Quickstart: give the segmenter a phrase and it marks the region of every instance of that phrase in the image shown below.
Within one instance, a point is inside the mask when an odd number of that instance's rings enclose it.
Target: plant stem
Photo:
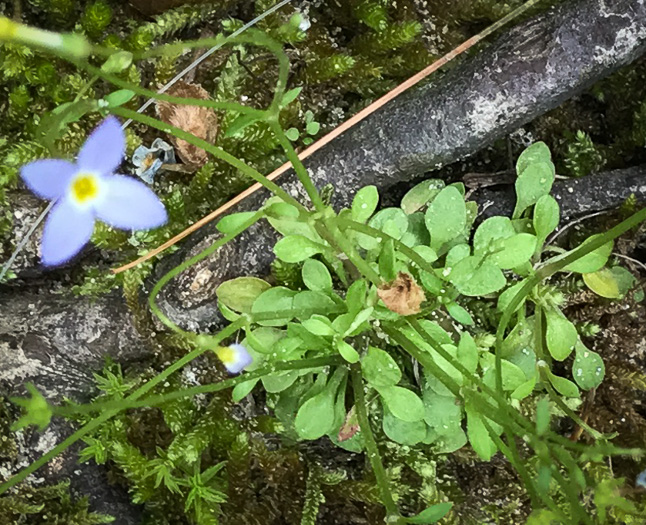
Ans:
[[[280,362],[264,368],[215,383],[179,390],[161,395],[150,396],[140,400],[125,400],[101,402],[97,402],[85,405],[55,406],[53,410],[55,415],[67,416],[115,410],[120,411],[136,408],[152,407],[185,397],[191,397],[200,394],[214,393],[237,385],[241,383],[261,378],[276,371],[297,370],[344,364],[345,360],[339,356],[327,356],[308,359]]]
[[[598,237],[587,243],[578,247],[572,251],[549,260],[530,277],[511,300],[503,312],[496,333],[495,361],[496,365],[496,384],[502,384],[502,359],[501,352],[502,344],[507,327],[516,308],[527,296],[536,285],[564,268],[568,265],[616,238],[646,220],[646,207]]]
[[[152,312],[160,319],[162,323],[175,332],[180,334],[188,338],[195,338],[196,335],[185,331],[180,328],[167,317],[158,307],[155,300],[162,288],[172,279],[194,264],[207,257],[255,223],[263,216],[263,212],[259,211],[233,231],[220,239],[195,256],[185,261],[168,272],[156,283],[149,297],[149,306]]]
[[[363,382],[361,372],[360,365],[355,364],[350,367],[358,421],[360,426],[367,455],[375,475],[376,480],[382,495],[382,499],[388,515],[386,521],[388,523],[394,523],[390,520],[396,519],[395,523],[401,523],[399,511],[394,501],[390,488],[388,480],[378,449],[374,436],[370,427],[365,399]]]
[[[324,223],[330,233],[333,240],[340,248],[352,264],[356,267],[358,271],[371,281],[376,286],[380,286],[382,282],[381,276],[359,255],[353,245],[336,225],[336,219],[329,219],[324,221]]]
[[[103,413],[79,429],[70,436],[25,468],[0,485],[0,495],[24,479],[60,454],[73,444],[116,415],[120,410],[112,410]],[[149,381],[144,384],[123,401],[134,401],[140,398],[171,375],[209,349],[200,347],[185,355]],[[214,345],[232,335],[243,325],[243,321],[236,321],[228,326],[213,338]]]
[[[424,270],[430,273],[434,273],[435,269],[415,251],[398,240],[388,234],[364,224],[359,223],[348,219],[336,218],[335,221],[342,227],[346,227],[369,236],[376,238],[380,238],[393,241],[395,248]]]
[[[291,143],[285,134],[277,118],[274,120],[270,120],[269,125],[286,154],[287,158],[291,163],[299,180],[303,186],[316,210],[323,213],[325,205],[307,170],[295,151]]]
[[[240,160],[222,149],[177,127],[163,122],[159,120],[122,107],[118,107],[111,110],[114,114],[137,121],[164,132],[170,133],[183,140],[204,150],[215,157],[224,161],[242,172],[288,203],[303,211],[307,211],[300,203],[281,188],[263,175]]]

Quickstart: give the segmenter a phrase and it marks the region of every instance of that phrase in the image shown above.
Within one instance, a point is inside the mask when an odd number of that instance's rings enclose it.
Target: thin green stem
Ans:
[[[565,413],[569,418],[589,433],[592,438],[596,440],[603,439],[603,435],[590,426],[584,421],[565,403],[552,386],[547,375],[545,368],[539,366],[542,381],[543,379],[544,386],[549,396],[555,403],[561,411]]]
[[[278,371],[297,370],[315,368],[327,366],[340,365],[346,362],[339,356],[326,356],[316,358],[279,362],[267,367],[232,378],[215,383],[175,391],[160,395],[150,396],[139,401],[127,399],[116,401],[97,402],[85,405],[79,405],[57,406],[53,407],[54,414],[67,417],[78,414],[90,414],[96,412],[110,411],[114,410],[121,411],[129,409],[153,407],[175,400],[187,397],[193,397],[199,394],[214,393],[237,385],[241,383],[258,379]]]
[[[336,243],[352,264],[356,267],[358,271],[371,281],[376,286],[380,286],[382,282],[381,276],[360,256],[351,241],[344,236],[342,231],[336,226],[336,219],[324,220],[324,224],[330,233],[334,243]]]
[[[186,337],[195,339],[196,335],[187,332],[181,329],[166,316],[159,308],[156,303],[156,297],[164,286],[172,279],[196,263],[212,254],[225,244],[233,239],[255,223],[263,217],[263,212],[259,211],[233,231],[223,237],[201,252],[172,269],[163,276],[154,286],[149,297],[149,306],[151,310],[161,321],[165,325],[172,330]]]
[[[22,470],[0,485],[0,494],[19,483],[60,454],[73,444],[116,415],[120,410],[112,410],[99,415],[87,424],[83,426],[62,442]],[[153,388],[167,379],[174,373],[204,353],[209,348],[199,347],[182,357],[156,376],[133,392],[125,401],[134,401],[140,398]],[[228,326],[213,338],[213,344],[215,345],[234,334],[243,325],[243,321],[236,321]]]
[[[355,364],[351,366],[351,375],[357,415],[367,455],[372,467],[378,485],[382,495],[382,499],[388,515],[386,522],[393,523],[393,518],[397,524],[401,521],[400,514],[391,492],[386,472],[382,462],[376,442],[370,426],[365,398],[364,389],[360,365]]]
[[[84,62],[78,62],[74,64],[80,69],[82,69],[109,83],[122,89],[127,89],[141,96],[174,104],[204,107],[220,110],[231,111],[243,114],[254,115],[261,119],[266,118],[266,111],[257,109],[231,102],[217,102],[219,101],[174,96],[147,89],[127,81],[113,74],[104,72],[99,68]]]
[[[295,199],[281,188],[259,172],[232,155],[222,149],[179,128],[163,122],[159,120],[122,107],[111,109],[114,114],[140,122],[158,130],[171,133],[177,137],[186,141],[191,144],[203,149],[208,153],[226,162],[254,180],[279,197],[284,201],[294,206],[302,211],[306,211],[304,207]]]
[[[512,299],[503,312],[496,333],[495,361],[496,365],[496,384],[502,384],[502,357],[501,353],[503,339],[512,316],[517,307],[529,294],[533,288],[543,280],[548,278],[568,265],[616,238],[638,225],[646,219],[646,207],[598,237],[572,251],[549,260],[529,278]]]
[[[285,134],[277,118],[274,120],[270,120],[269,125],[286,154],[287,158],[291,163],[299,180],[303,186],[316,210],[321,213],[325,210],[325,205],[307,170],[298,156],[291,143]]]
[[[89,90],[96,82],[99,78],[99,76],[95,75],[79,90],[79,91],[73,101],[75,103],[81,100],[81,99]]]
[[[379,238],[393,241],[395,248],[417,265],[423,270],[433,274],[435,270],[431,264],[421,257],[422,256],[409,247],[404,244],[399,240],[379,230],[358,222],[343,218],[336,218],[335,221],[340,227],[346,227],[369,236],[379,239]]]

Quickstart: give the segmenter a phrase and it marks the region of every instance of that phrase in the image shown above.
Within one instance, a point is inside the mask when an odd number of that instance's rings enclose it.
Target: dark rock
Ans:
[[[0,390],[11,395],[25,395],[24,384],[31,381],[49,400],[60,402],[65,398],[87,402],[92,394],[94,381],[92,373],[101,369],[106,357],[122,363],[132,362],[150,353],[151,349],[138,336],[132,325],[127,307],[120,296],[106,296],[96,300],[52,293],[25,293],[20,287],[0,287]],[[30,481],[44,480],[48,482],[69,478],[74,489],[89,497],[93,510],[113,515],[118,525],[136,525],[141,521],[139,509],[131,504],[127,491],[122,487],[108,485],[106,470],[91,463],[78,464],[79,443],[34,474]],[[28,429],[18,434],[18,456],[14,460],[0,464],[0,472],[5,476],[22,469],[74,432],[72,426],[63,420],[55,419],[43,433]]]

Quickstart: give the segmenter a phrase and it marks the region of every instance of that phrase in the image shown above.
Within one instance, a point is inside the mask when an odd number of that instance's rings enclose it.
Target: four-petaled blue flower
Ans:
[[[41,260],[47,266],[60,265],[75,256],[90,239],[96,218],[115,228],[127,230],[141,230],[154,228],[163,225],[167,220],[167,214],[163,204],[145,184],[133,178],[114,173],[121,163],[125,153],[125,135],[117,118],[109,116],[90,135],[81,149],[76,163],[55,159],[38,160],[22,167],[21,177],[30,190],[42,198],[57,201],[45,222],[41,247]]]
[[[240,344],[233,344],[226,347],[219,347],[214,351],[227,369],[230,374],[237,374],[239,373],[253,362],[253,358],[244,346]]]

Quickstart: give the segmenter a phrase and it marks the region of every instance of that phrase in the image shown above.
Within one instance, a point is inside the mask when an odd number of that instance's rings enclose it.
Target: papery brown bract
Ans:
[[[158,115],[161,120],[194,135],[211,143],[215,141],[218,131],[218,117],[213,109],[199,106],[178,105],[163,101],[159,101],[156,106]],[[170,134],[168,135],[182,161],[190,167],[197,169],[206,163],[208,159],[206,151]],[[169,95],[187,98],[194,98],[206,100],[210,99],[208,92],[200,85],[180,81],[167,91]]]
[[[421,304],[425,299],[424,291],[419,286],[408,273],[399,272],[397,278],[390,283],[382,284],[378,290],[378,295],[388,309],[401,315],[410,315],[419,313]]]

